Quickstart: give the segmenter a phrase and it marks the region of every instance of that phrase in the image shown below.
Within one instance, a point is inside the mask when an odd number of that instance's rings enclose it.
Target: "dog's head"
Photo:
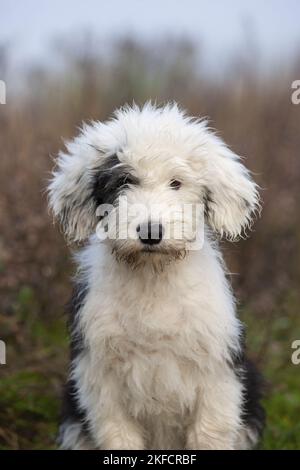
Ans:
[[[136,266],[149,260],[168,260],[181,257],[203,228],[198,219],[203,215],[207,224],[222,236],[235,239],[251,224],[252,216],[257,208],[259,199],[256,185],[238,157],[207,126],[206,121],[189,118],[175,104],[159,108],[147,103],[141,110],[136,106],[122,108],[116,112],[113,119],[104,123],[98,122],[83,126],[80,135],[67,144],[67,152],[59,153],[58,164],[49,187],[50,205],[55,215],[60,221],[67,237],[74,241],[83,241],[96,231],[100,237],[110,244],[118,259],[126,261]]]

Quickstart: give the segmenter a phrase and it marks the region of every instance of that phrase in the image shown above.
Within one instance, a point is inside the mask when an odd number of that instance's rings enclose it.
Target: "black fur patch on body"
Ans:
[[[241,379],[244,386],[245,393],[244,398],[244,406],[242,416],[243,422],[250,428],[256,432],[259,440],[262,436],[265,425],[265,411],[261,404],[261,400],[263,396],[264,383],[261,375],[257,369],[254,363],[244,356],[242,367]]]
[[[232,354],[232,361],[235,373],[243,385],[244,389],[244,404],[241,417],[244,424],[256,434],[259,440],[262,436],[266,418],[264,409],[261,403],[264,393],[264,381],[262,376],[253,362],[247,358],[245,351],[245,332],[243,331],[241,342],[241,352],[237,355]]]
[[[68,320],[68,327],[71,339],[70,344],[70,353],[71,365],[84,350],[84,340],[77,327],[79,313],[85,301],[88,291],[88,286],[79,282],[74,287],[71,299],[67,306]],[[88,438],[89,432],[87,424],[86,415],[85,411],[80,408],[77,398],[77,386],[73,379],[69,377],[64,389],[63,401],[60,420],[61,428],[57,443],[61,444],[63,440],[64,425],[68,426],[71,424],[78,423],[81,425],[82,431]]]

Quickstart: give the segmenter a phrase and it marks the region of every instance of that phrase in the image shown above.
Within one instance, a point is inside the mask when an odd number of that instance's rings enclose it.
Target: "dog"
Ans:
[[[253,364],[245,356],[243,327],[236,315],[235,302],[218,245],[218,238],[238,239],[249,228],[260,206],[258,187],[241,161],[209,127],[207,121],[190,117],[175,103],[157,106],[148,102],[142,107],[126,106],[116,111],[110,121],[83,124],[79,136],[66,144],[66,151],[60,153],[49,186],[49,203],[68,240],[84,245],[76,256],[78,271],[70,307],[71,365],[66,387],[59,439],[61,449],[248,449],[256,446],[264,427],[264,411],[261,405],[261,379]],[[202,217],[169,210],[174,207],[194,207],[200,205]],[[120,217],[125,200],[127,205],[126,217]],[[143,207],[140,211],[129,212],[135,206]],[[175,227],[181,236],[173,236]]]

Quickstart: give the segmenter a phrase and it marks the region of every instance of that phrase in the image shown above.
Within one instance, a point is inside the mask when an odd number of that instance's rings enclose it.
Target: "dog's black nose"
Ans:
[[[163,228],[162,224],[158,223],[153,223],[149,221],[149,222],[138,225],[136,229],[138,234],[139,234],[139,238],[143,244],[153,245],[155,244],[159,244],[163,237]]]

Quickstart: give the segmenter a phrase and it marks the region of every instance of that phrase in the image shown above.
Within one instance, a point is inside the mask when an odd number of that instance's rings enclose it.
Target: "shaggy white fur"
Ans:
[[[252,216],[258,206],[257,187],[238,157],[208,128],[206,121],[189,118],[175,104],[159,108],[147,103],[141,110],[136,106],[123,108],[116,112],[113,119],[105,123],[97,122],[84,126],[80,135],[67,145],[68,152],[60,154],[50,187],[50,204],[69,238],[76,241],[90,240],[77,257],[79,268],[78,283],[81,287],[82,300],[72,315],[72,339],[76,345],[73,355],[70,380],[76,395],[75,411],[66,416],[61,431],[61,447],[67,448],[136,449],[152,448],[227,449],[248,448],[257,442],[258,430],[243,418],[246,395],[243,364],[237,360],[242,354],[240,345],[241,325],[235,314],[234,301],[217,243],[213,239],[213,231],[234,240],[250,225]],[[188,228],[181,240],[168,238],[146,249],[140,238],[99,240],[94,234],[98,221],[95,208],[101,203],[113,203],[113,212],[103,219],[107,222],[119,209],[117,197],[126,196],[129,207],[139,202],[148,208],[156,204],[161,210],[159,221],[163,224],[181,224]],[[198,250],[187,250],[186,245],[191,236],[191,220],[174,218],[166,222],[170,206],[174,204],[203,204],[206,220],[203,247]],[[138,224],[148,222],[141,214]],[[173,190],[172,181],[181,182]]]

